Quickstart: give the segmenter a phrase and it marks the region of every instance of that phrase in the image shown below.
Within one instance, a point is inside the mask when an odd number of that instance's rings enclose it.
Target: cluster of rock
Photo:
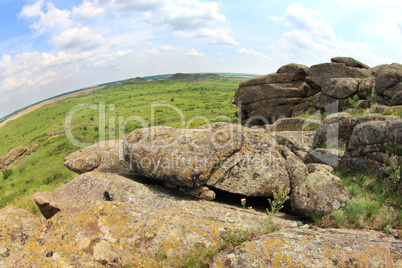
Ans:
[[[375,114],[367,114],[354,118],[349,114],[345,112],[333,114],[324,119],[320,125],[315,135],[312,148],[304,158],[304,162],[309,163],[323,163],[330,165],[334,168],[344,168],[355,174],[360,172],[368,174],[374,174],[380,178],[396,176],[401,176],[396,174],[402,165],[402,121],[400,117]]]
[[[277,120],[284,117],[296,117],[302,114],[312,114],[317,112],[329,114],[342,111],[350,107],[367,108],[372,104],[395,106],[402,105],[402,65],[394,63],[389,65],[382,65],[371,68],[364,64],[354,59],[346,57],[331,58],[331,63],[320,64],[309,67],[299,64],[290,64],[283,66],[275,73],[253,78],[240,84],[233,101],[239,108],[237,115],[246,125],[273,123]]]
[[[325,215],[329,214],[332,210],[341,209],[349,199],[346,191],[339,178],[330,173],[334,170],[322,169],[311,169],[287,147],[279,144],[271,134],[228,123],[214,123],[194,129],[181,129],[160,126],[135,130],[126,136],[122,151],[120,142],[112,142],[117,147],[113,150],[103,144],[94,145],[72,154],[66,158],[65,164],[68,168],[81,174],[90,171],[114,172],[120,170],[143,175],[151,180],[162,181],[166,187],[177,189],[188,194],[207,200],[214,200],[216,196],[214,189],[249,197],[270,197],[275,192],[286,190],[290,192],[291,204],[294,213],[308,218],[314,213]],[[125,165],[118,161],[119,157],[119,150],[130,165]],[[115,167],[109,165],[106,169],[107,163],[115,163]],[[321,183],[314,183],[318,177]]]

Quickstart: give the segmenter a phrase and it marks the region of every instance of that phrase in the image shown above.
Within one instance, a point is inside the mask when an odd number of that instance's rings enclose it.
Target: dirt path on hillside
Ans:
[[[104,87],[106,86],[100,86],[98,87],[94,87],[86,89],[81,91],[75,92],[58,97],[45,101],[33,106],[28,108],[29,109],[24,110],[13,116],[0,123],[0,127],[4,126],[5,125],[9,122],[18,118],[22,116],[38,109],[44,106],[52,103],[58,101],[62,100],[82,94],[87,93]]]

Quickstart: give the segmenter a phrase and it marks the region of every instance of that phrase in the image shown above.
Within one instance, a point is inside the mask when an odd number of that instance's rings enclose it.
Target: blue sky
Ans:
[[[96,84],[141,76],[181,72],[230,72],[264,74],[274,72],[282,65],[293,62],[311,65],[328,61],[335,56],[351,56],[371,66],[395,62],[402,63],[402,0],[381,0],[288,1],[278,0],[267,1],[247,0],[96,0],[0,0],[0,117],[30,104],[55,95]]]

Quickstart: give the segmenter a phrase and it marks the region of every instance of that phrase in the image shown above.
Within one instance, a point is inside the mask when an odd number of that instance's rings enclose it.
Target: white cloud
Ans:
[[[271,61],[272,59],[265,55],[261,52],[258,52],[253,50],[249,50],[245,48],[240,48],[242,49],[238,49],[237,52],[243,54],[250,56],[257,59],[261,61]]]
[[[160,0],[127,0],[112,0],[111,3],[112,8],[116,10],[117,11],[123,12],[134,11],[145,11],[156,10],[161,8],[167,3],[171,2],[172,1]]]
[[[0,61],[0,68],[5,70],[0,76],[0,91],[11,91],[29,87],[45,85],[63,76],[62,68],[76,62],[89,58],[92,54],[88,53],[65,54],[63,51],[56,54],[44,53],[37,52],[34,52],[19,54],[12,58],[7,55],[3,56],[3,60]]]
[[[47,28],[51,28],[53,27],[60,26],[64,28],[68,28],[72,25],[72,21],[70,17],[71,12],[67,10],[61,10],[55,7],[52,3],[48,2],[45,7],[44,7],[43,0],[40,0],[31,5],[27,5],[23,7],[21,13],[20,11],[19,17],[23,18],[28,19],[31,23],[30,27],[36,30],[40,30],[41,31]],[[42,11],[43,6],[46,11]]]
[[[175,37],[194,38],[207,38],[209,39],[209,43],[218,45],[229,46],[234,46],[238,45],[238,41],[237,43],[224,29],[211,30],[211,29],[204,28],[202,29],[195,31],[197,32],[178,31],[174,32]]]
[[[219,23],[226,22],[226,19],[224,15],[219,13],[219,7],[217,3],[209,2],[203,2],[196,0],[171,0],[159,10],[149,12],[144,15],[144,19],[150,23],[157,26],[167,26],[175,31],[197,29],[209,26],[213,26]]]
[[[194,49],[189,49],[191,50],[187,52],[186,55],[192,57],[199,57],[204,58],[207,56],[203,53],[195,51],[197,50],[193,48]]]
[[[81,5],[77,7],[73,7],[73,11],[72,12],[73,16],[78,17],[85,20],[94,18],[99,17],[107,13],[105,6],[101,5],[99,5],[98,1],[96,1],[84,0],[82,4]]]
[[[53,39],[57,48],[69,50],[74,49],[81,51],[93,49],[100,46],[106,42],[104,38],[100,35],[93,34],[89,28],[85,27],[80,29],[74,28],[65,30],[58,36]]]
[[[394,46],[402,54],[402,50],[400,45],[402,41],[402,31],[400,26],[402,23],[401,10],[402,12],[402,1],[398,0],[367,0],[363,2],[358,0],[335,0],[344,12],[364,11],[368,18],[362,24],[362,31],[368,36],[375,36],[375,38],[391,46]]]
[[[275,18],[275,21],[284,23],[292,28],[292,30],[285,32],[277,43],[270,46],[274,54],[283,59],[295,54],[300,55],[300,54],[309,56],[315,59],[314,61],[321,60],[328,61],[329,58],[336,56],[351,56],[363,61],[374,62],[386,62],[388,59],[372,56],[375,51],[374,46],[357,41],[349,42],[337,37],[331,25],[322,18],[318,12],[310,8],[302,7],[300,3],[293,3],[287,7],[285,16],[282,17],[282,20]]]

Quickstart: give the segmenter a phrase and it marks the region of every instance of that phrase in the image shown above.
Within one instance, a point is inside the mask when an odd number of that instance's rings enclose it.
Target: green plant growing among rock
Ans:
[[[347,217],[344,212],[345,211],[339,210],[334,210],[336,211],[332,211],[331,216],[334,222],[335,226],[335,227],[340,228],[347,222]]]
[[[241,199],[241,204],[244,210],[246,207],[246,199],[244,198]]]
[[[267,208],[267,213],[270,214],[274,214],[278,212],[279,210],[283,208],[283,204],[289,199],[289,189],[287,188],[283,188],[277,191],[275,189],[273,192],[273,200],[269,199],[268,200],[269,203],[271,207],[271,211],[270,212]]]

